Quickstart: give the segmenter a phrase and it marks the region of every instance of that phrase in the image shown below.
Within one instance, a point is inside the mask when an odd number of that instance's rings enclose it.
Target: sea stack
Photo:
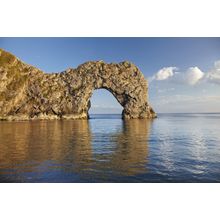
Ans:
[[[124,119],[143,118],[155,118],[156,114],[153,110],[148,101],[148,86],[147,81],[144,76],[136,66],[130,62],[126,61],[119,63],[106,63],[103,61],[93,61],[82,64],[75,69],[71,68],[59,73],[52,73],[48,74],[30,65],[26,64],[10,53],[0,49],[0,120],[22,120],[45,119],[89,119],[88,111],[90,107],[90,99],[95,89],[104,88],[111,92],[123,108],[122,116]]]

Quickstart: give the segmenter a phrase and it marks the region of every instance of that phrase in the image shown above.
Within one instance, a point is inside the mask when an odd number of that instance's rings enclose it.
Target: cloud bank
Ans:
[[[207,82],[211,83],[220,84],[220,60],[215,62],[213,68],[207,72],[203,72],[200,68],[196,66],[194,67],[190,67],[184,72],[179,72],[177,67],[165,67],[161,69],[156,73],[149,79],[150,82],[155,81],[167,81],[177,83],[185,84],[193,86],[199,83],[203,82]]]

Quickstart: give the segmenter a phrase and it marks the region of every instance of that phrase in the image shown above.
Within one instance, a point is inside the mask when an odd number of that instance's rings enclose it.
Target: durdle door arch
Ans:
[[[144,76],[135,65],[127,61],[116,64],[112,63],[108,64],[103,61],[87,62],[79,66],[75,69],[71,68],[60,73],[47,74],[36,68],[22,62],[10,53],[0,50],[0,58],[1,62],[0,75],[0,119],[5,120],[53,119],[85,119],[89,117],[88,113],[90,106],[90,99],[94,90],[99,89],[106,89],[111,92],[123,108],[122,116],[124,119],[141,118],[155,118],[156,114],[148,103],[148,85]]]
[[[106,64],[101,61],[97,62],[90,62],[83,64],[83,68],[91,70],[89,72],[81,71],[84,75],[83,78],[85,82],[82,90],[85,92],[76,94],[76,97],[80,95],[80,100],[85,100],[84,104],[82,107],[83,112],[87,113],[90,107],[90,99],[92,95],[94,90],[99,89],[105,89],[109,91],[113,95],[123,108],[122,117],[125,118],[149,118],[154,117],[154,113],[152,109],[149,105],[147,99],[147,82],[142,74],[134,64],[128,62],[124,62],[117,64]]]

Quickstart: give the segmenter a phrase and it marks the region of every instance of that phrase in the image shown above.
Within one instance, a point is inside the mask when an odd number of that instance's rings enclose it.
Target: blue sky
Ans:
[[[107,62],[120,62],[126,60],[130,61],[137,65],[149,81],[149,90],[150,102],[157,112],[220,112],[220,61],[220,38],[0,38],[0,47],[14,54],[27,63],[37,67],[46,72],[57,72],[62,71],[70,67],[76,67],[80,64],[92,60],[103,60]],[[109,92],[104,90],[96,90],[92,97],[92,112],[112,112],[116,113],[121,111],[119,104]]]

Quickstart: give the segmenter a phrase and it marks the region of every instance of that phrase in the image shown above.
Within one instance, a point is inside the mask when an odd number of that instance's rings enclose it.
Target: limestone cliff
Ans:
[[[90,98],[95,89],[104,88],[110,91],[117,100],[124,108],[122,115],[124,119],[137,118],[153,118],[157,116],[148,103],[147,91],[148,87],[147,82],[138,68],[133,64],[127,61],[116,64],[112,63],[108,64],[102,61],[91,62],[87,62],[79,66],[75,69],[69,69],[63,72],[47,74],[32,66],[25,64],[13,55],[1,49],[0,50],[0,120],[18,120],[41,119],[84,119],[88,118],[88,111],[90,107]]]

